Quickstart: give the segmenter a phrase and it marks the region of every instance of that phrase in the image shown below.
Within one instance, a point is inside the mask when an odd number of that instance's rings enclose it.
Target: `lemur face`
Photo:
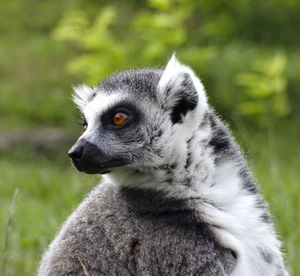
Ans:
[[[203,88],[199,80],[189,68],[179,63],[173,55],[164,71],[148,69],[132,70],[118,73],[106,79],[98,86],[92,89],[86,86],[82,86],[75,88],[74,100],[84,116],[83,124],[84,132],[69,152],[72,162],[78,170],[91,174],[99,173],[103,174],[122,167],[157,166],[168,163],[172,157],[176,156],[176,151],[192,133],[199,123],[207,107],[206,99]]]

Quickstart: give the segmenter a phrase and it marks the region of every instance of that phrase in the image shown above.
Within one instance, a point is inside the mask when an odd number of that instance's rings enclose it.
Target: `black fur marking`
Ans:
[[[213,147],[215,153],[227,151],[229,149],[230,145],[230,140],[227,134],[223,129],[219,128],[214,131],[211,139],[209,143],[209,145]]]
[[[207,125],[208,125],[210,119],[210,115],[209,112],[206,112],[203,117],[201,124],[200,124],[199,128],[203,128],[204,127]]]
[[[163,130],[159,130],[158,133],[153,136],[150,137],[150,143],[149,141],[150,145],[152,145],[155,140],[161,137],[163,132],[161,131]]]
[[[215,157],[214,162],[214,163],[217,167],[223,160],[223,158],[222,158],[218,156],[219,157]]]
[[[173,176],[173,172],[176,166],[176,164],[174,163],[172,164],[167,164],[157,167],[161,170],[165,171],[165,174],[166,178],[164,182],[168,183],[169,184],[173,184],[174,181]]]
[[[260,216],[261,220],[265,223],[269,223],[268,224],[272,223],[272,220],[267,210],[267,206],[268,206],[266,202],[261,198],[258,198],[256,201],[255,207],[256,206],[258,208],[263,210],[263,214]]]
[[[186,162],[184,168],[187,169],[188,169],[191,164],[191,152],[188,152]]]
[[[235,251],[231,250],[231,253],[235,260],[236,258],[237,260],[237,253]]]
[[[150,139],[149,144],[152,145],[153,143],[153,142],[157,136],[151,136]]]
[[[246,168],[242,168],[241,170],[240,168],[239,174],[243,180],[243,187],[248,191],[253,194],[257,194],[258,192],[258,188],[254,182],[247,169]]]
[[[189,149],[191,145],[191,142],[194,138],[194,133],[191,138],[187,141],[187,145]]]
[[[217,154],[215,161],[215,165],[224,158],[222,157],[229,157],[235,156],[235,160],[241,160],[241,156],[235,152],[239,151],[238,150],[231,139],[230,135],[226,129],[214,114],[209,112],[204,116],[209,119],[212,130],[212,136],[208,144],[213,148],[215,154]],[[249,172],[246,167],[246,165],[242,165],[241,170],[240,168],[239,174],[243,181],[243,188],[253,194],[258,194],[258,188]],[[236,161],[239,162],[241,161]]]
[[[270,264],[270,262],[271,264],[273,260],[273,256],[269,253],[261,249],[259,249],[259,251],[261,255],[265,262]]]
[[[166,97],[168,97],[172,88],[172,86],[168,85],[166,87]]]
[[[209,119],[213,133],[210,141],[209,144],[214,149],[214,153],[216,153],[229,152],[231,147],[231,142],[230,137],[223,125],[218,125],[216,120],[214,117],[214,115],[209,113]]]
[[[266,208],[266,204],[261,198],[257,198],[259,199],[256,199],[256,201],[255,205],[257,208],[264,209]]]
[[[257,194],[258,192],[258,188],[256,184],[254,182],[247,169],[243,168],[244,169],[241,169],[239,173],[243,180],[243,184],[245,189],[254,194]]]
[[[194,101],[190,101],[185,98],[182,98],[173,109],[171,115],[171,119],[173,124],[180,123],[182,123],[182,117],[186,115],[187,112],[193,110],[197,105],[198,104]]]
[[[174,163],[170,165],[170,167],[173,171],[176,167],[178,165],[175,163]]]
[[[186,162],[184,168],[187,169],[188,169],[189,165],[190,167],[191,161],[191,153],[190,149],[191,147],[191,143],[194,138],[194,133],[191,138],[187,141],[187,152],[188,150]]]
[[[171,119],[173,124],[180,123],[182,123],[182,119],[187,113],[188,112],[194,110],[198,103],[198,95],[191,78],[189,74],[185,73],[184,73],[180,75],[179,74],[178,79],[182,75],[183,80],[181,81],[180,88],[178,91],[174,91],[174,92],[178,98],[178,95],[180,99],[177,103],[173,108],[171,115]]]
[[[166,175],[171,176],[173,175],[173,171],[171,170],[167,170],[166,173]]]
[[[206,113],[210,122],[212,128],[214,129],[217,125],[216,120],[215,121],[214,115],[208,112]]]
[[[173,179],[171,178],[169,178],[165,180],[166,183],[171,184],[173,183]]]
[[[266,210],[261,217],[260,217],[264,223],[271,224],[272,222],[271,218],[268,212]]]
[[[155,150],[155,152],[159,157],[163,157],[163,154],[161,149],[159,148]]]
[[[190,187],[192,183],[191,179],[192,178],[188,177],[185,179],[184,180],[183,184],[182,182],[183,186],[185,186]]]
[[[256,185],[255,185],[251,179],[247,179],[247,181],[244,181],[243,184],[244,188],[249,191],[249,192],[253,194],[257,194],[258,193],[258,189]]]

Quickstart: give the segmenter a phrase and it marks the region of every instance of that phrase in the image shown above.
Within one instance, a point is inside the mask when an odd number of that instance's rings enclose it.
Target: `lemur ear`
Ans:
[[[195,75],[193,71],[188,67],[182,64],[176,59],[175,54],[173,54],[166,67],[163,73],[158,85],[158,89],[162,102],[162,104],[166,110],[170,112],[171,119],[173,124],[180,123],[184,120],[183,119],[188,112],[195,110],[198,104],[199,100],[199,94],[197,88],[203,91],[203,87],[199,80]]]
[[[94,90],[86,85],[81,85],[79,86],[74,86],[73,89],[74,90],[73,99],[74,102],[81,111],[83,112],[84,107],[86,106],[89,101],[93,98],[94,94]]]

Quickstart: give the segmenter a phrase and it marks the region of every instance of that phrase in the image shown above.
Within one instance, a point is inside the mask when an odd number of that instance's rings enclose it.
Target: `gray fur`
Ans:
[[[38,275],[85,275],[78,258],[79,257],[90,275],[226,275],[232,271],[236,262],[235,254],[219,245],[215,240],[213,234],[205,223],[201,219],[201,214],[193,208],[193,202],[184,200],[168,199],[161,193],[151,191],[122,188],[107,183],[98,186],[80,206],[73,216],[68,220],[44,257]]]
[[[86,86],[77,87],[74,100],[86,118],[87,130],[78,140],[69,153],[77,169],[90,173],[109,173],[67,220],[43,257],[38,272],[38,276],[57,275],[85,275],[84,268],[91,275],[229,275],[237,276],[268,275],[286,275],[280,250],[280,243],[277,239],[267,207],[251,174],[240,150],[227,127],[208,105],[203,86],[191,70],[172,57],[165,70],[141,69],[116,73],[92,89]],[[112,114],[120,107],[129,109],[131,121],[124,128],[111,125]],[[117,166],[105,166],[110,163],[104,160],[117,161]],[[73,153],[84,152],[85,160]]]
[[[146,68],[148,69],[138,69],[134,70],[122,71],[116,73],[102,81],[97,87],[97,91],[104,91],[109,94],[121,89],[129,91],[136,97],[141,97],[139,96],[156,99],[157,95],[156,90],[158,82],[163,72],[162,70],[156,69]]]

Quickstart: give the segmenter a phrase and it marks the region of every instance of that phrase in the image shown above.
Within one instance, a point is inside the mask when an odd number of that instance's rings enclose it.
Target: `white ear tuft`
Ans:
[[[179,83],[181,78],[180,76],[184,74],[189,75],[193,82],[198,92],[201,92],[197,89],[200,89],[202,93],[203,92],[204,92],[203,86],[191,68],[181,63],[176,57],[175,53],[174,52],[167,64],[160,80],[158,86],[158,90],[160,94],[164,94],[171,87],[181,86],[180,85]]]
[[[76,87],[77,86],[73,86],[74,93],[73,96],[73,100],[74,102],[81,111],[83,111],[84,108],[88,102],[92,99],[95,94],[93,89],[84,84]]]
[[[166,67],[172,67],[170,68],[174,67],[173,68],[179,65],[180,65],[180,63],[176,57],[176,55],[177,54],[173,53],[169,61],[168,62]]]
[[[185,65],[179,62],[174,53],[166,66],[166,67],[158,84],[158,91],[161,102],[165,109],[170,111],[173,123],[181,122],[183,117],[190,111],[196,110],[197,106],[205,108],[207,107],[207,102],[206,97],[203,86],[198,78],[195,74],[192,69]]]
[[[186,66],[180,63],[177,59],[175,53],[173,53],[172,57],[171,57],[166,66],[162,76],[159,82],[159,84],[158,86],[161,93],[165,90],[168,84],[170,84],[170,80],[172,82],[175,82],[177,77],[180,73],[184,73],[184,72],[188,73],[192,72],[192,70]]]

